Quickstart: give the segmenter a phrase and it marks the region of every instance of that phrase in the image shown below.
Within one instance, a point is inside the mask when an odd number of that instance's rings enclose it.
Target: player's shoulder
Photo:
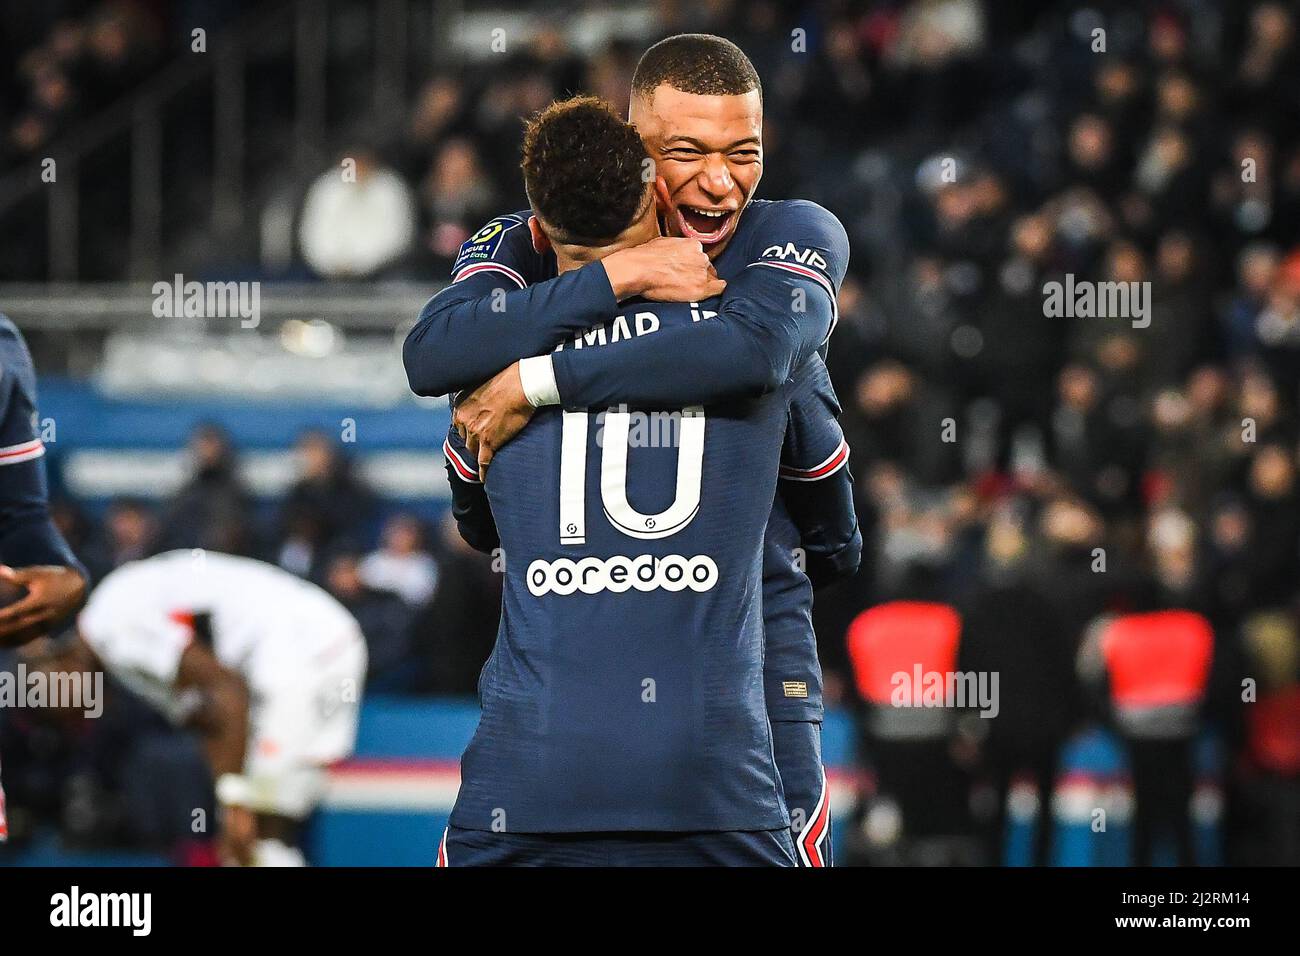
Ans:
[[[741,222],[740,229],[744,230],[752,212],[748,233],[738,232],[749,264],[772,264],[793,270],[810,268],[815,270],[837,289],[847,270],[849,246],[846,230],[837,217],[817,203],[807,200],[756,200]]]
[[[524,210],[495,217],[478,229],[461,245],[451,271],[454,278],[462,278],[480,270],[498,271],[515,274],[520,285],[525,284],[524,270],[534,265],[537,254],[533,248],[527,223],[532,211]]]
[[[844,226],[836,215],[814,201],[802,199],[783,200],[754,200],[745,214],[747,218],[752,216],[753,225],[764,231],[785,228],[796,228],[804,230],[824,230],[832,234],[845,234]]]

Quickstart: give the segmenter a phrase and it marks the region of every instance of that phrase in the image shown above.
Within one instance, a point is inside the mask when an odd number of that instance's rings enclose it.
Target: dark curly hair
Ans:
[[[647,96],[663,84],[682,92],[700,95],[738,95],[761,89],[760,79],[752,63],[738,46],[725,38],[707,34],[679,34],[660,41],[649,48],[640,59],[633,77],[632,88],[635,95]]]
[[[649,195],[647,185],[654,170],[636,128],[624,121],[606,101],[592,96],[579,96],[553,103],[527,123],[523,144],[522,170],[529,201],[536,215],[550,228],[556,241],[578,245],[601,245],[615,238],[631,225],[645,208]]]

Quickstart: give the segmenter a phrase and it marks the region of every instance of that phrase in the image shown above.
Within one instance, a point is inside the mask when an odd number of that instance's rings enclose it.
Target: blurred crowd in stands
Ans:
[[[167,56],[182,38],[187,44],[190,39],[188,24],[198,23],[210,31],[231,20],[247,3],[224,0],[44,0],[39,4],[7,0],[0,7],[5,27],[0,37],[0,171],[17,164],[28,157],[40,154],[64,135],[75,131],[79,122],[91,119],[129,94],[167,62]]]
[[[146,15],[138,4],[122,3],[66,4],[68,15],[50,25],[45,16],[25,15],[19,4],[6,4],[5,9],[4,71],[0,71],[0,101],[4,123],[3,166],[8,166],[52,143],[77,123],[118,100],[148,74],[160,58],[160,38],[156,30],[157,21]]]
[[[978,776],[982,754],[1054,754],[1076,729],[1107,714],[1080,681],[1076,666],[1089,624],[1102,614],[1180,607],[1203,613],[1215,630],[1215,661],[1201,719],[1228,747],[1223,781],[1239,808],[1262,779],[1295,783],[1300,765],[1300,178],[1300,8],[1293,2],[1040,3],[963,0],[790,3],[719,0],[701,5],[658,3],[653,38],[686,29],[730,36],[751,56],[764,82],[766,161],[759,197],[816,199],[845,222],[854,252],[828,357],[850,443],[867,554],[858,577],[817,597],[816,619],[829,704],[859,707],[844,635],[862,610],[892,599],[942,601],[961,610],[963,654],[1002,675],[1002,712],[981,739],[954,743],[951,761]],[[487,559],[467,553],[449,528],[393,516],[375,543],[363,531],[373,500],[326,436],[303,437],[300,478],[270,527],[256,524],[219,431],[194,436],[195,475],[165,509],[123,500],[94,529],[65,501],[61,514],[96,574],[155,548],[203,546],[258,554],[324,584],[357,613],[371,641],[375,687],[410,692],[469,692],[494,634],[499,582]],[[587,90],[624,104],[642,40],[617,40],[580,55],[557,17],[502,59],[458,63],[425,79],[400,137],[339,152],[357,160],[357,185],[343,185],[333,164],[306,191],[298,232],[303,260],[322,277],[399,276],[441,283],[460,244],[493,215],[525,207],[517,166],[520,119],[566,91]],[[1067,279],[1147,284],[1150,323],[1134,315],[1093,318],[1048,315],[1044,286]],[[1245,677],[1278,700],[1296,746],[1288,760],[1261,765],[1241,687]],[[1229,814],[1238,858],[1268,859],[1268,840]],[[38,73],[63,44],[52,36]],[[37,98],[53,95],[33,73]]]

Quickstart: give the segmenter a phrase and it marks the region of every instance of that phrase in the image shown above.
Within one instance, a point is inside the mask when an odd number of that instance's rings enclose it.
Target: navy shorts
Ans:
[[[829,796],[821,753],[821,723],[807,721],[772,721],[775,758],[792,824],[791,829],[798,866],[827,867],[832,865]]]
[[[796,866],[791,836],[788,830],[756,831],[577,833],[502,833],[451,827],[446,829],[438,849],[436,866],[529,866],[560,867],[785,866]]]

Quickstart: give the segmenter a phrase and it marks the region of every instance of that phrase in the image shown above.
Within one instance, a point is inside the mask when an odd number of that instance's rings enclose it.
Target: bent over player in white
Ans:
[[[107,576],[95,590],[78,620],[79,653],[92,652],[116,678],[175,722],[200,731],[223,812],[222,846],[227,862],[245,865],[304,865],[295,843],[298,826],[322,797],[326,765],[350,755],[354,746],[368,651],[361,630],[347,610],[323,590],[280,569],[258,561],[205,551],[177,551],[125,565]]]

